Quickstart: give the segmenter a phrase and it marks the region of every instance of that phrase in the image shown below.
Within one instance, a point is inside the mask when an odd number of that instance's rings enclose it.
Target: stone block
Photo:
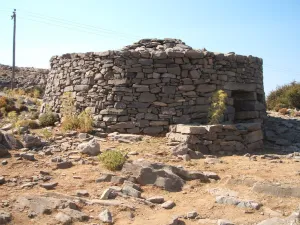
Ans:
[[[176,131],[177,133],[188,134],[203,134],[207,133],[207,130],[205,126],[201,126],[185,125],[180,124],[176,126]]]

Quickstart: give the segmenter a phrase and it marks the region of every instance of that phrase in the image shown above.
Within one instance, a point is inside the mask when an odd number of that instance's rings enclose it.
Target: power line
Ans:
[[[88,30],[84,28],[79,28],[75,26],[68,26],[63,24],[44,21],[38,20],[36,20],[22,16],[19,16],[19,18],[23,18],[22,19],[31,21],[45,24],[53,26],[61,27],[66,29],[78,31],[79,32],[92,34],[104,37],[111,38],[111,37],[113,34],[105,33],[96,32]],[[116,36],[114,35],[114,39],[115,38],[126,40],[133,40],[128,38],[120,36]]]
[[[20,10],[21,12],[23,11],[28,16],[40,19],[47,20],[54,22],[57,22],[74,26],[91,29],[102,32],[111,33],[118,35],[134,38],[141,38],[141,36],[116,31],[108,29],[90,25],[73,21],[55,17],[50,16],[46,16],[42,14],[38,13],[34,13],[26,10]]]

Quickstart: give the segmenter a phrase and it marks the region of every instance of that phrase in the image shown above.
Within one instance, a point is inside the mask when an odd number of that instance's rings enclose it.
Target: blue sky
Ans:
[[[206,48],[207,50],[224,53],[233,51],[238,54],[259,56],[264,59],[264,82],[266,93],[280,85],[296,80],[300,81],[300,59],[299,55],[300,45],[300,0],[279,0],[216,0],[212,1],[204,0],[154,0],[150,1],[136,0],[50,0],[2,0],[0,8],[0,25],[1,29],[0,54],[0,64],[11,64],[12,58],[12,23],[10,16],[13,9],[17,8],[17,27],[16,66],[30,66],[48,68],[51,56],[65,53],[76,52],[102,51],[110,49],[117,49],[143,38],[163,38],[168,37],[181,39],[194,48]],[[84,27],[80,24],[85,24],[93,27]],[[79,24],[69,23],[65,20],[75,22]],[[96,31],[94,27],[99,27]],[[63,20],[54,19],[59,18]]]

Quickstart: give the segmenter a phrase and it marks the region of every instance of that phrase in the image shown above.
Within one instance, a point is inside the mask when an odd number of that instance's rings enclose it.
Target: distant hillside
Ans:
[[[15,87],[20,87],[27,88],[33,86],[39,86],[43,88],[45,87],[46,83],[46,76],[48,75],[49,71],[48,69],[42,69],[31,67],[16,67],[15,80]],[[12,67],[7,65],[0,64],[0,89],[1,89],[5,87],[10,87],[11,77],[12,71]]]

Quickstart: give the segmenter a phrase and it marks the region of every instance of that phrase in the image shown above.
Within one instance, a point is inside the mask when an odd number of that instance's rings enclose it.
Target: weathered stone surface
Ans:
[[[128,185],[125,185],[122,189],[122,193],[123,193],[130,196],[138,198],[142,197],[141,196],[141,192],[132,187]]]
[[[173,209],[171,208],[175,207],[175,203],[174,202],[169,200],[170,201],[167,201],[162,204],[161,205],[162,208],[167,209]]]
[[[43,146],[42,145],[41,139],[37,136],[34,136],[29,134],[26,134],[23,136],[22,143],[25,148],[30,148]]]
[[[0,211],[0,224],[9,224],[7,223],[11,222],[12,218],[11,214],[8,212],[1,210]]]
[[[236,153],[240,154],[246,151],[250,152],[255,151],[259,151],[263,149],[263,135],[260,123],[241,123],[243,124],[205,125],[182,124],[172,125],[169,128],[170,132],[166,135],[169,140],[170,141],[182,143],[172,149],[176,156],[177,155],[176,151],[183,155],[188,153],[193,159],[202,158],[202,155],[198,153],[193,153],[193,151],[200,152],[206,154],[214,154],[218,153],[223,154],[229,154]],[[188,148],[184,145],[188,144]],[[191,151],[187,151],[189,147]],[[206,160],[211,161],[211,158]]]
[[[257,182],[259,183],[255,183],[252,189],[254,191],[259,193],[263,193],[268,195],[272,195],[278,197],[295,197],[300,198],[300,187],[293,187],[285,185],[276,184],[268,183],[261,183]]]
[[[102,222],[106,223],[111,224],[113,223],[113,220],[111,212],[107,209],[103,211],[99,214],[99,218]]]
[[[78,148],[78,150],[82,153],[87,154],[91,156],[95,156],[99,154],[100,152],[100,145],[96,139],[94,138],[88,142],[83,143],[79,144],[77,148]]]
[[[69,208],[65,208],[61,210],[64,214],[69,216],[71,219],[71,220],[75,222],[76,221],[87,221],[89,218],[89,216],[82,212],[81,211]]]
[[[164,197],[160,196],[154,196],[149,198],[146,200],[152,203],[159,204],[160,204],[164,203]]]
[[[50,197],[38,196],[32,195],[30,196],[24,196],[18,197],[18,198],[15,204],[15,208],[19,210],[22,210],[27,209],[31,212],[33,212],[39,215],[40,214],[50,214],[53,210],[63,206],[68,206],[70,201],[67,200]]]
[[[56,214],[55,219],[60,223],[64,225],[68,225],[72,223],[72,218],[68,215],[64,213],[60,212]]]
[[[151,163],[147,161],[143,160],[138,160],[131,163],[125,163],[122,170],[124,173],[129,174],[136,178],[137,182],[142,185],[154,185],[163,188],[168,191],[180,191],[182,188],[186,180],[193,180],[197,179],[201,181],[205,182],[209,179],[202,173],[197,171],[187,171],[183,169],[177,167],[156,163]]]
[[[9,155],[8,149],[4,146],[5,145],[0,144],[0,158],[5,156]]]
[[[175,39],[166,40],[162,39],[147,39],[125,47],[120,51],[109,51],[102,53],[68,54],[61,56],[55,56],[51,58],[51,69],[47,78],[48,82],[45,91],[44,102],[48,104],[52,111],[60,112],[60,96],[66,91],[71,91],[77,110],[83,110],[92,106],[92,115],[98,118],[95,125],[107,132],[111,132],[156,134],[166,132],[169,124],[192,122],[206,123],[209,105],[214,91],[222,89],[228,91],[229,97],[227,102],[228,108],[224,115],[224,121],[231,121],[235,119],[262,119],[265,113],[264,95],[263,90],[262,60],[252,56],[240,56],[233,54],[216,54],[212,52],[194,49],[184,44],[181,40]],[[152,113],[157,119],[145,119],[145,116],[140,118],[141,114]],[[242,102],[241,107],[246,112],[240,111],[234,99]]]

